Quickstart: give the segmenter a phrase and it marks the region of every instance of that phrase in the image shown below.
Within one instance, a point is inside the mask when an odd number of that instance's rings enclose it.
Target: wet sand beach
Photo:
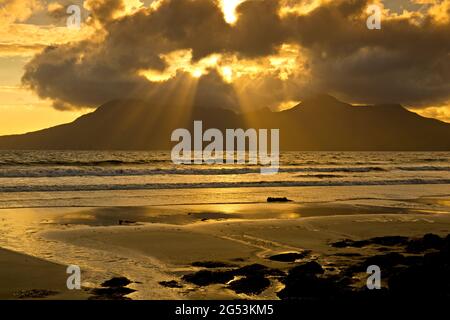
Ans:
[[[0,249],[0,300],[19,299],[70,299],[72,300],[85,299],[89,296],[83,291],[73,290],[68,290],[66,284],[67,275],[65,266],[57,264],[40,259],[7,250]]]
[[[120,298],[134,299],[283,299],[282,290],[290,287],[285,282],[292,269],[310,263],[317,263],[323,270],[320,277],[335,277],[364,262],[367,258],[393,253],[408,257],[415,254],[425,254],[427,249],[417,253],[406,252],[409,242],[431,233],[444,239],[450,232],[449,197],[444,195],[450,188],[441,186],[423,197],[410,196],[420,189],[409,187],[409,197],[382,198],[379,194],[382,188],[371,187],[371,197],[351,197],[341,201],[306,202],[296,200],[286,203],[268,203],[264,202],[191,204],[144,206],[3,209],[0,213],[0,226],[4,235],[0,246],[50,261],[44,266],[35,268],[56,274],[60,264],[63,274],[54,276],[40,277],[43,285],[29,285],[25,290],[40,288],[60,292],[66,278],[64,265],[77,264],[83,270],[82,298],[96,298],[95,291],[102,283],[115,277],[125,277],[131,282],[125,286],[131,291]],[[364,272],[359,271],[345,277],[349,288],[360,289],[364,284]],[[332,245],[346,240],[363,241],[364,245]],[[8,288],[21,288],[21,282],[14,277]],[[283,190],[289,195],[307,191],[296,189]],[[401,243],[389,243],[392,237],[405,237]],[[387,245],[370,239],[386,236]],[[21,262],[7,258],[13,269]],[[50,298],[63,299],[72,297],[61,294]],[[7,277],[6,269],[1,269],[2,277]],[[4,293],[11,298],[14,290]],[[259,278],[248,277],[255,273]],[[387,286],[387,278],[383,283]]]

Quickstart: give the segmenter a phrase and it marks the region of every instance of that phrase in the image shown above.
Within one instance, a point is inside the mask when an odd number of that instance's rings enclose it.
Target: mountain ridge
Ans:
[[[280,129],[280,146],[282,150],[347,151],[450,151],[450,124],[435,119],[425,118],[404,108],[398,104],[387,104],[367,106],[353,106],[328,95],[316,95],[305,100],[291,109],[275,112],[265,109],[239,114],[229,109],[196,107],[188,111],[178,106],[166,106],[138,99],[116,100],[108,102],[98,107],[94,112],[81,116],[73,122],[25,134],[4,136],[0,137],[0,149],[76,150],[169,150],[175,144],[170,141],[171,132],[178,128],[186,128],[192,130],[193,120],[202,120],[205,128],[232,129],[237,128]]]

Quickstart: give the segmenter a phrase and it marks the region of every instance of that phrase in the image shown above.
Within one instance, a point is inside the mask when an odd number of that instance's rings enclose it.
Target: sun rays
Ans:
[[[139,75],[146,77],[150,82],[163,82],[175,77],[178,72],[184,72],[189,74],[193,77],[197,79],[208,73],[208,69],[216,67],[220,56],[216,54],[209,56],[197,62],[193,62],[192,50],[178,50],[162,56],[160,57],[166,62],[167,66],[166,70],[161,71],[150,69],[139,70]]]
[[[249,59],[228,54],[213,54],[199,60],[195,61],[191,50],[179,50],[161,56],[167,66],[165,70],[140,70],[139,75],[146,78],[150,82],[165,86],[164,93],[157,95],[159,102],[178,106],[183,114],[190,113],[196,105],[196,98],[200,83],[204,77],[210,77],[204,80],[209,82],[211,77],[220,77],[224,84],[229,87],[237,102],[237,111],[252,116],[256,108],[269,108],[273,110],[283,110],[293,106],[298,102],[295,98],[290,98],[278,105],[267,104],[267,96],[275,85],[277,89],[288,91],[290,88],[288,83],[292,78],[307,74],[306,61],[299,46],[284,44],[271,56],[259,59]],[[211,105],[224,106],[218,105],[216,101],[211,101]],[[259,95],[261,99],[255,99],[255,95]],[[148,96],[152,96],[156,93],[150,92]],[[248,119],[249,124],[252,119]]]

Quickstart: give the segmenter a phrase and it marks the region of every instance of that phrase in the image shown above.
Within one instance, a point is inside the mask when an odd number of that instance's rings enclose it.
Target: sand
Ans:
[[[410,237],[420,237],[427,233],[433,233],[444,236],[450,233],[450,211],[448,197],[374,199],[368,197],[336,202],[271,204],[259,203],[203,204],[170,206],[134,207],[10,209],[1,212],[0,229],[4,236],[0,241],[0,247],[16,250],[24,255],[0,249],[0,299],[18,298],[13,295],[20,290],[43,289],[60,292],[45,298],[56,299],[89,298],[85,291],[68,292],[65,288],[66,275],[65,266],[69,264],[79,264],[83,272],[83,288],[94,288],[114,276],[124,276],[135,282],[128,287],[138,290],[126,297],[134,299],[233,299],[237,298],[274,299],[282,285],[276,281],[272,282],[272,286],[257,296],[238,294],[220,284],[203,287],[199,287],[181,280],[184,275],[201,270],[191,264],[206,261],[221,262],[240,267],[257,263],[286,272],[293,264],[269,260],[272,255],[289,252],[311,252],[306,259],[319,262],[323,266],[338,266],[355,262],[352,254],[370,256],[381,252],[378,247],[336,249],[329,244],[344,239],[362,240],[374,237],[400,235]],[[169,288],[161,285],[161,281],[176,281],[182,288]],[[41,257],[45,260],[30,257],[25,254]],[[119,226],[119,220],[127,221]],[[343,253],[351,253],[344,257]]]
[[[82,291],[72,291],[67,289],[66,284],[67,274],[64,266],[49,262],[44,260],[13,252],[8,250],[0,249],[0,300],[15,299],[30,299],[32,293],[41,297],[34,297],[40,299],[85,299],[88,295]]]
[[[46,233],[46,238],[56,241],[66,242],[83,247],[118,252],[125,257],[151,257],[159,261],[150,267],[157,268],[160,274],[165,274],[164,281],[179,280],[182,275],[199,269],[191,267],[192,262],[205,261],[217,261],[242,266],[258,263],[285,271],[292,266],[288,264],[269,260],[270,256],[281,253],[311,251],[314,260],[325,266],[352,263],[353,258],[343,258],[335,255],[338,251],[329,244],[349,237],[355,241],[374,237],[398,235],[413,237],[420,237],[429,232],[444,236],[450,233],[450,214],[374,214],[359,215],[312,217],[299,219],[245,220],[202,222],[180,226],[157,224],[140,226],[102,227],[50,232]],[[178,294],[178,298],[249,298],[244,295],[238,295],[218,285],[200,289],[187,285],[182,289],[174,289]],[[147,283],[143,286],[137,285],[136,289],[142,293],[146,292],[149,296],[144,297],[136,293],[133,298],[152,298],[154,293],[146,291],[144,286],[157,288],[161,277],[146,278]],[[369,248],[360,249],[350,248],[339,252],[362,254],[368,256],[378,254],[378,248]],[[275,291],[268,290],[258,298],[276,299]],[[142,275],[127,273],[129,277],[137,277],[136,281],[142,281]]]

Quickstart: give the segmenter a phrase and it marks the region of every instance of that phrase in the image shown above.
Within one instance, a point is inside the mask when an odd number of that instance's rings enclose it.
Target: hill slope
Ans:
[[[190,112],[181,112],[180,108],[172,107],[155,106],[148,102],[137,100],[122,100],[109,102],[90,114],[85,115],[70,123],[26,134],[0,137],[0,149],[58,149],[85,150],[106,149],[137,150],[141,149],[154,150],[170,149],[175,144],[170,141],[171,132],[177,128],[192,128],[194,120],[203,120],[204,128],[217,128],[223,130],[227,128],[280,128],[281,150],[376,150],[380,151],[397,150],[450,150],[450,124],[433,119],[424,118],[398,105],[354,106],[341,102],[330,96],[318,95],[303,102],[294,108],[280,112],[274,112],[264,109],[248,114],[237,114],[231,111],[217,108],[195,108]]]

